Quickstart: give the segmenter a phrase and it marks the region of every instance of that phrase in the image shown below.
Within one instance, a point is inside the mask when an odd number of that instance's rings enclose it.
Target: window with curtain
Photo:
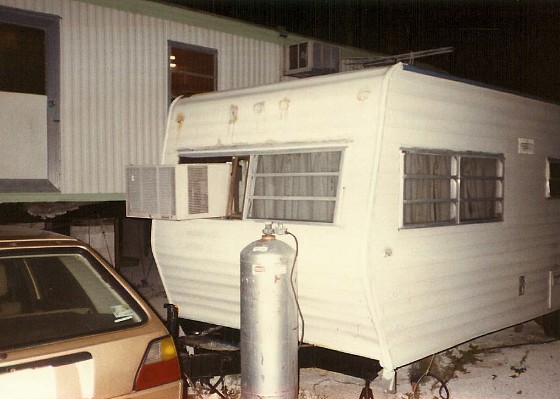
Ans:
[[[483,222],[492,222],[502,220],[503,192],[503,159],[502,155],[487,154],[455,153],[447,151],[403,150],[404,158],[403,207],[403,226],[408,227],[418,227]]]
[[[333,223],[335,215],[335,208],[337,199],[340,167],[342,155],[342,151],[327,151],[323,152],[314,152],[279,154],[256,155],[252,176],[252,191],[249,198],[250,203],[249,218]]]
[[[548,158],[547,161],[547,198],[560,198],[560,159],[556,159]]]

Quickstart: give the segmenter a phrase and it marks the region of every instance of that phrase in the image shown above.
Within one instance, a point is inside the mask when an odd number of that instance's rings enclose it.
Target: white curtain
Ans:
[[[405,173],[407,176],[404,182],[404,197],[405,201],[410,200],[419,202],[413,203],[405,204],[404,209],[404,224],[428,223],[449,221],[452,217],[451,178],[451,173],[452,157],[448,155],[441,155],[414,153],[405,153]]]
[[[498,166],[498,160],[494,158],[461,157],[461,194],[460,217],[462,221],[473,220],[491,219],[499,216],[496,201],[502,195],[498,191],[498,182],[497,178],[499,174]]]
[[[440,223],[457,221],[462,222],[489,220],[494,220],[500,216],[502,196],[501,187],[501,160],[495,157],[484,157],[406,152],[405,156],[404,205],[404,224]],[[458,172],[454,166],[458,162]],[[460,210],[457,216],[456,205]],[[459,193],[455,189],[460,186]]]
[[[332,222],[334,218],[334,212],[338,183],[338,173],[340,165],[341,153],[337,151],[330,152],[317,152],[288,154],[258,155],[253,196],[262,198],[256,198],[252,199],[251,218],[324,222]]]

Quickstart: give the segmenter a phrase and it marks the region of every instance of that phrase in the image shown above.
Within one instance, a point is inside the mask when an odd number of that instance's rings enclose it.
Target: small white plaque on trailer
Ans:
[[[534,146],[535,144],[533,139],[523,138],[518,138],[518,153],[521,154],[534,154]]]

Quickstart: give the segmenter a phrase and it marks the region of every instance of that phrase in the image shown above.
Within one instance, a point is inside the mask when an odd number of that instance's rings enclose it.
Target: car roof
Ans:
[[[2,248],[27,245],[32,242],[35,244],[54,243],[52,242],[71,244],[78,244],[81,242],[74,238],[57,233],[43,230],[30,228],[15,225],[13,226],[0,226],[0,248]]]

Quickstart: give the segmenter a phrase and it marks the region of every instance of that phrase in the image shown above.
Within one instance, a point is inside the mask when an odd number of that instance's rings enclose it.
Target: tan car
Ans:
[[[175,346],[164,325],[140,297],[115,272],[112,267],[83,243],[73,238],[48,232],[17,227],[0,227],[0,398],[48,399],[53,398],[182,398],[182,386],[180,368]]]

